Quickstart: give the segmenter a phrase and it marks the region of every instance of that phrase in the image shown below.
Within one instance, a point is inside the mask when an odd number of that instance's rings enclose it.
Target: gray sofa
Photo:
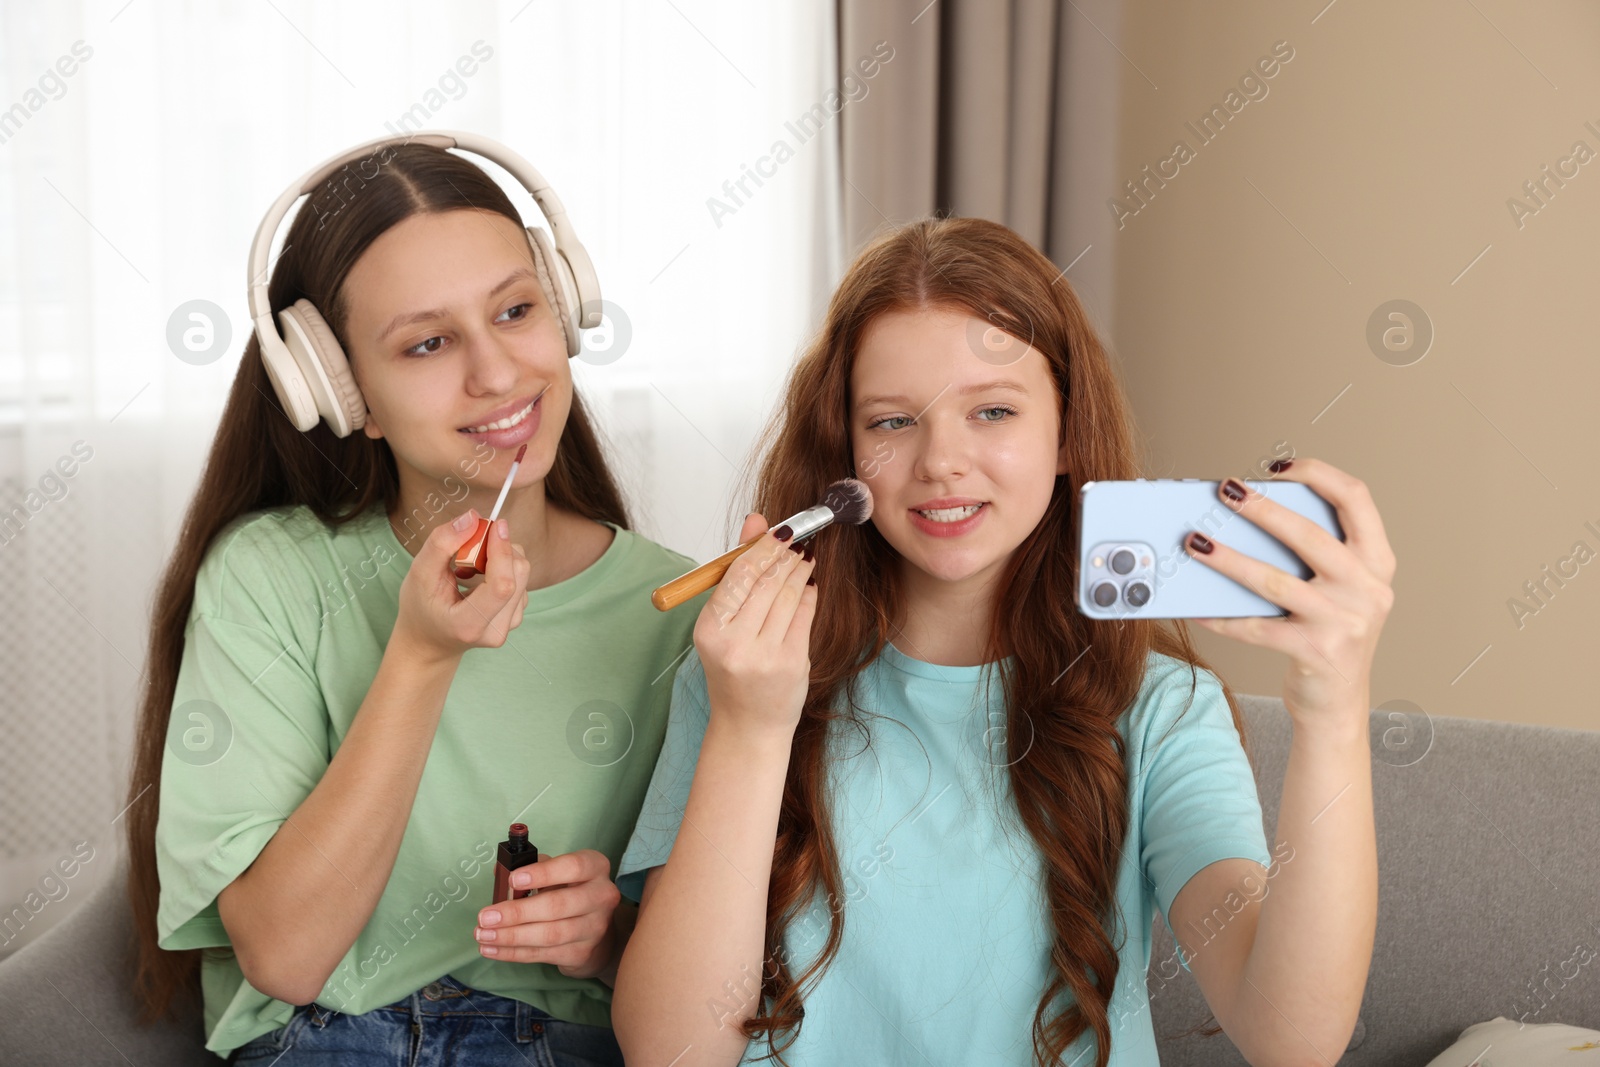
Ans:
[[[1454,1041],[1465,1026],[1499,1016],[1600,1028],[1600,963],[1563,976],[1576,947],[1600,945],[1600,795],[1596,788],[1600,733],[1379,710],[1372,713],[1373,772],[1380,857],[1380,908],[1374,958],[1357,1032],[1342,1057],[1327,1049],[1311,1061],[1360,1067],[1421,1067]],[[204,1046],[200,1021],[142,1031],[134,1026],[126,993],[130,919],[118,876],[81,907],[81,911],[0,965],[0,1063],[23,1065],[54,1064],[177,1067],[220,1063]],[[1204,1000],[1186,971],[1170,981],[1173,940],[1157,915],[1149,985],[1162,1062],[1170,1067],[1231,1067],[1246,1064],[1225,1035],[1172,1037],[1208,1019]],[[1271,845],[1291,731],[1286,711],[1276,698],[1240,698]]]

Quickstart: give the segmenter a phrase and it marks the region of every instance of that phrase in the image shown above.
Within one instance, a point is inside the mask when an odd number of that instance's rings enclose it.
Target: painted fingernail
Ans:
[[[803,554],[807,547],[807,542],[793,542],[789,544],[789,550],[798,554]]]
[[[814,550],[812,545],[809,541],[804,543],[804,560],[808,562],[812,561],[814,557]]]
[[[475,935],[478,941],[483,942],[494,941],[497,937],[496,931],[479,928],[475,930]]]
[[[1273,461],[1269,466],[1269,470],[1275,474],[1288,469],[1292,464],[1292,459],[1281,459]]]
[[[777,528],[774,532],[774,538],[780,542],[787,542],[793,535],[793,530],[789,525],[785,524]]]
[[[810,575],[807,579],[806,585],[814,586],[817,584],[816,580],[815,575]]]
[[[1192,532],[1187,539],[1188,546],[1195,551],[1204,554],[1208,554],[1212,552],[1214,547],[1213,543],[1201,534],[1197,532]]]
[[[1225,498],[1235,502],[1243,502],[1247,496],[1247,492],[1244,486],[1237,479],[1229,478],[1222,483],[1221,491]]]

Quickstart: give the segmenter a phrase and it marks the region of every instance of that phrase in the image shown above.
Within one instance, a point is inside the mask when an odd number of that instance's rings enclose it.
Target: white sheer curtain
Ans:
[[[155,577],[171,548],[246,340],[245,265],[250,239],[266,207],[292,180],[335,151],[406,126],[471,130],[505,142],[537,166],[558,190],[599,271],[605,296],[627,314],[627,346],[574,370],[610,439],[642,533],[702,560],[724,549],[747,495],[736,475],[839,269],[837,129],[797,145],[784,123],[812,109],[836,83],[833,4],[822,0],[772,5],[700,0],[321,5],[292,0],[215,7],[144,0],[46,5],[7,0],[0,16],[0,342],[0,922],[0,956],[61,920],[113,867],[121,848],[123,788]],[[221,307],[232,335],[219,359],[201,366],[177,358],[166,337],[174,310],[195,299]],[[736,203],[723,190],[783,138],[794,153]],[[490,167],[529,219],[537,218],[530,198],[506,175]],[[711,212],[712,196],[735,210]]]

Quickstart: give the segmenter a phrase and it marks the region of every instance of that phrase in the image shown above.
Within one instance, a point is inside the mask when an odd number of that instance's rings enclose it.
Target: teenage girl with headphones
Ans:
[[[634,916],[610,878],[641,804],[665,725],[669,687],[655,683],[689,645],[692,613],[657,613],[648,592],[694,563],[635,534],[568,364],[601,309],[595,274],[554,193],[522,158],[486,138],[445,131],[366,143],[314,169],[272,205],[251,248],[250,303],[254,326],[196,495],[159,589],[129,802],[130,887],[140,945],[137,989],[151,1020],[202,994],[207,1048],[238,1061],[388,1063],[449,1052],[475,1063],[621,1063],[609,1022],[610,985]],[[513,822],[526,823],[540,862],[517,869],[516,898],[491,906],[498,846]],[[486,572],[459,580],[452,559],[496,500],[519,447],[527,449],[488,542]],[[500,187],[452,146],[498,161],[534,195],[555,236],[526,228]],[[295,217],[268,281],[267,248],[299,196],[311,197]]]

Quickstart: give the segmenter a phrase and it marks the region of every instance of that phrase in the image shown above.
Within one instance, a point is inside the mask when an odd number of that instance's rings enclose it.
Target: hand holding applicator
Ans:
[[[873,506],[871,493],[863,482],[853,479],[843,479],[830,484],[824,496],[824,502],[799,512],[783,522],[794,531],[789,544],[797,544],[833,523],[862,524],[870,518]],[[656,589],[651,596],[652,602],[660,611],[666,611],[697,596],[718,583],[735,560],[763,537],[764,533],[746,541],[718,557]]]

